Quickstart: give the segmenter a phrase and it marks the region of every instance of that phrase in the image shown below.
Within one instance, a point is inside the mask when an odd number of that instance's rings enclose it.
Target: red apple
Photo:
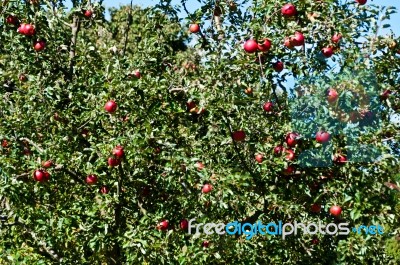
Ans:
[[[311,242],[314,246],[315,245],[319,244],[319,239],[317,238],[313,238]]]
[[[339,43],[342,37],[343,36],[339,33],[335,33],[332,37],[331,39],[333,43]]]
[[[261,154],[257,154],[255,155],[255,159],[260,165],[263,161],[263,155]]]
[[[49,168],[53,166],[53,161],[51,160],[46,160],[48,161],[44,161],[42,164],[43,167],[45,168]]]
[[[286,169],[283,170],[283,174],[286,175],[290,175],[294,173],[295,171],[295,167],[293,165],[289,165]]]
[[[327,58],[331,57],[332,56],[334,52],[332,47],[326,47],[322,49],[322,54]]]
[[[293,49],[294,47],[293,43],[292,42],[292,38],[288,37],[286,37],[284,41],[284,46],[285,46],[290,49]]]
[[[44,50],[46,46],[46,42],[42,40],[38,40],[40,41],[36,41],[33,46],[34,50],[38,52],[39,51],[40,51]]]
[[[293,4],[289,3],[287,4],[286,4],[281,8],[281,12],[283,16],[288,17],[290,17],[296,15],[297,11],[295,6]]]
[[[100,193],[104,194],[108,194],[109,192],[109,188],[106,186],[102,186],[100,189]]]
[[[46,180],[46,178],[45,174],[43,170],[35,170],[33,174],[33,177],[35,181],[42,182]]]
[[[44,175],[44,181],[49,181],[50,177],[50,173],[46,171],[43,171]]]
[[[193,100],[189,100],[188,102],[187,100],[186,107],[187,105],[187,109],[189,112],[193,109],[196,108],[196,104]]]
[[[191,24],[189,27],[189,31],[192,33],[198,33],[200,30],[200,26],[197,24]]]
[[[389,99],[388,98],[391,93],[391,90],[386,90],[380,95],[380,99],[383,100]]]
[[[134,76],[138,79],[142,78],[141,77],[141,74],[139,70],[137,68],[133,73]]]
[[[182,219],[180,222],[180,226],[181,230],[185,230],[184,231],[188,229],[188,220],[186,219]]]
[[[204,165],[202,162],[197,162],[196,161],[195,166],[199,172],[200,171],[203,169],[204,169],[205,166]]]
[[[273,63],[273,67],[275,71],[280,72],[284,69],[284,63],[280,61],[276,61],[278,62]]]
[[[109,157],[108,160],[108,165],[111,167],[115,167],[121,164],[119,163],[122,162],[118,159],[113,157]]]
[[[158,222],[157,229],[163,231],[164,231],[168,229],[169,225],[169,224],[168,220],[162,220],[159,224]]]
[[[154,150],[154,154],[160,154],[161,152],[161,148],[159,147],[155,147]]]
[[[257,51],[258,49],[258,44],[255,40],[251,39],[250,39],[246,41],[243,46],[244,50],[249,53],[253,53]]]
[[[356,0],[356,2],[360,5],[365,5],[367,2],[367,0]]]
[[[89,185],[93,185],[97,183],[98,179],[96,175],[92,174],[90,176],[89,174],[86,178],[86,183]]]
[[[202,246],[202,247],[207,248],[208,248],[210,243],[208,242],[210,241],[203,241]]]
[[[211,192],[213,188],[214,187],[210,184],[204,184],[202,188],[202,193],[206,193],[204,194]]]
[[[273,111],[273,103],[271,102],[266,102],[263,106],[264,111],[269,112]]]
[[[114,113],[116,111],[117,107],[117,105],[115,101],[111,100],[107,102],[104,107],[105,110],[110,113]]]
[[[258,44],[258,50],[262,51],[263,52],[268,52],[271,48],[271,41],[269,39],[265,39],[263,43],[262,44]]]
[[[94,13],[90,10],[85,10],[84,12],[84,16],[88,18],[91,18],[93,14]]]
[[[157,229],[160,230],[164,231],[168,229],[169,225],[169,221],[167,220],[163,220],[157,225]]]
[[[287,134],[286,138],[286,142],[289,147],[293,147],[298,143],[297,138],[300,136],[295,132],[291,132]]]
[[[286,159],[291,161],[295,159],[295,152],[291,149],[287,149],[286,151],[285,149],[286,155]]]
[[[116,156],[118,158],[122,158],[124,155],[124,150],[122,146],[118,145],[113,149],[113,152],[112,152],[114,156]]]
[[[316,141],[319,143],[327,143],[330,139],[330,134],[328,132],[322,131],[320,131],[316,133]]]
[[[23,35],[29,36],[33,36],[36,32],[35,28],[34,26],[30,24],[22,23],[17,30],[17,32],[18,32]]]
[[[27,80],[27,78],[25,74],[20,74],[18,78],[21,82],[26,82]]]
[[[234,141],[244,141],[246,136],[245,132],[241,130],[240,131],[236,131],[232,133],[232,137]]]
[[[334,159],[334,161],[336,164],[343,165],[347,162],[347,160],[346,156],[342,155],[338,154],[340,155],[336,155]]]
[[[335,102],[338,98],[339,97],[338,93],[335,89],[331,88],[329,90],[328,88],[327,95],[327,99],[329,103],[331,103]]]
[[[279,145],[274,148],[274,153],[275,155],[279,155],[285,150],[283,146],[281,145]]]
[[[340,215],[342,211],[341,207],[334,205],[336,206],[332,206],[329,211],[330,211],[330,212],[333,216],[337,216],[336,217]]]
[[[1,146],[5,148],[8,147],[8,141],[4,139],[3,138],[1,145]]]
[[[321,210],[321,205],[317,203],[315,203],[311,205],[311,212],[315,213],[319,213]]]
[[[19,21],[17,17],[12,15],[10,15],[6,18],[6,22],[7,24],[18,25]]]
[[[291,38],[291,42],[292,42],[294,46],[300,46],[304,45],[305,39],[304,35],[300,32],[295,32],[295,33],[294,37]]]

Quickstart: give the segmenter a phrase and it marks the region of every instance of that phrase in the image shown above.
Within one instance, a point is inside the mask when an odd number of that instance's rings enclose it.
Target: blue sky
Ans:
[[[395,6],[400,11],[400,0],[377,0],[373,1],[369,0],[367,4],[371,3],[372,4],[387,6]],[[392,26],[391,28],[398,37],[400,34],[400,28],[392,25],[400,25],[400,13],[392,15],[390,23]],[[104,4],[106,7],[117,7],[120,5],[125,5],[130,4],[130,0],[104,0]],[[133,0],[133,4],[140,6],[145,7],[157,4],[160,1],[156,0]],[[194,3],[191,5],[187,3],[187,7],[190,13],[199,7],[199,2],[195,0],[189,0],[188,3]],[[174,0],[173,3],[179,4],[181,2],[178,0]],[[385,33],[387,32],[389,31],[385,31]]]

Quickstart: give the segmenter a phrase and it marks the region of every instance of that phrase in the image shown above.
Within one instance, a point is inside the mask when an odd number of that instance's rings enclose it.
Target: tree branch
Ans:
[[[73,22],[71,26],[72,34],[70,48],[70,55],[69,74],[69,79],[72,79],[73,74],[73,70],[75,62],[76,50],[77,38],[80,27],[80,21],[78,16],[74,15],[73,20]]]

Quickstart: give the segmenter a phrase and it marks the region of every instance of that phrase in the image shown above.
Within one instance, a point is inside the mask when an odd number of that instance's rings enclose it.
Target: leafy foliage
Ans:
[[[0,109],[1,170],[0,201],[0,262],[12,264],[202,264],[208,262],[214,264],[396,264],[398,257],[393,239],[399,232],[399,200],[395,177],[399,167],[398,147],[399,129],[390,119],[399,109],[399,46],[394,36],[380,36],[379,30],[395,9],[332,0],[318,1],[293,1],[298,11],[296,17],[286,18],[281,15],[281,8],[287,1],[206,1],[193,14],[186,11],[191,2],[184,0],[175,7],[169,1],[162,1],[155,7],[143,9],[126,6],[110,10],[111,19],[107,21],[100,3],[73,0],[73,9],[65,10],[62,1],[5,2],[0,13],[0,79],[2,99]],[[196,223],[242,221],[323,223],[380,224],[386,229],[383,237],[352,234],[347,236],[301,235],[287,237],[257,236],[247,241],[243,236],[191,235],[179,228],[180,220],[196,218]],[[293,149],[297,158],[292,161],[274,153],[274,147],[281,145],[290,149],[284,138],[290,132],[299,132],[299,143]],[[267,52],[245,53],[241,46],[248,38],[272,40],[272,49]],[[17,31],[18,26],[6,22],[10,14],[36,27],[35,36],[24,36]],[[283,45],[285,37],[293,35],[296,31],[304,33],[306,45],[291,49]],[[119,166],[111,167],[107,162],[117,144],[123,146],[124,156]],[[322,129],[329,131],[332,137],[328,144],[315,143],[315,133]],[[31,174],[39,169],[50,173],[50,181],[36,182]],[[334,104],[328,104],[325,92],[330,88],[335,88],[340,96]],[[340,205],[344,211],[340,217],[329,215],[331,205]],[[32,46],[37,39],[46,40],[46,49],[36,52]],[[119,105],[114,113],[108,113],[103,107],[111,99]],[[199,23],[201,30],[199,34],[189,34],[188,23]],[[246,133],[245,141],[234,141],[232,135],[241,129]],[[333,47],[334,54],[329,60],[321,54],[321,48]],[[165,232],[155,229],[161,220],[169,220],[169,227]],[[347,154],[348,163],[333,163],[334,156]],[[95,174],[99,180],[94,186],[86,183],[86,176]],[[321,212],[315,214],[309,209],[314,202],[323,206]],[[285,70],[277,73],[272,66],[277,61],[283,62]],[[265,102],[273,102],[273,112],[265,112],[262,107]],[[201,193],[201,187],[207,183],[214,185],[210,193]],[[339,44],[332,41],[332,35],[340,32],[343,36]],[[42,162],[53,160],[55,164],[45,170]],[[262,154],[263,163],[255,162],[254,154]],[[386,89],[391,91],[387,98],[380,96]],[[201,162],[206,166],[200,171],[195,162]],[[294,173],[286,171],[293,165]],[[202,243],[206,240],[211,244],[207,247]]]

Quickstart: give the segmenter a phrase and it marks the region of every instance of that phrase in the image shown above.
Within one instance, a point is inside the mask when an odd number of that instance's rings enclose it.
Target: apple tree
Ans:
[[[380,30],[391,28],[387,21],[396,10],[392,7],[380,7],[363,0],[287,1],[187,1],[161,1],[152,8],[125,6],[110,9],[110,19],[106,19],[102,2],[73,0],[71,9],[66,8],[66,1],[4,1],[0,14],[0,87],[2,96],[0,118],[0,182],[0,262],[6,264],[205,264],[398,264],[399,209],[399,125],[394,121],[400,110],[399,84],[400,58],[400,40],[393,34],[383,35]],[[347,235],[312,234],[300,233],[286,237],[258,234],[247,240],[245,235],[188,233],[189,219],[195,219],[195,224],[205,223],[256,222],[348,223],[350,228],[362,225],[381,225],[384,229],[383,235],[368,235],[351,232]]]

